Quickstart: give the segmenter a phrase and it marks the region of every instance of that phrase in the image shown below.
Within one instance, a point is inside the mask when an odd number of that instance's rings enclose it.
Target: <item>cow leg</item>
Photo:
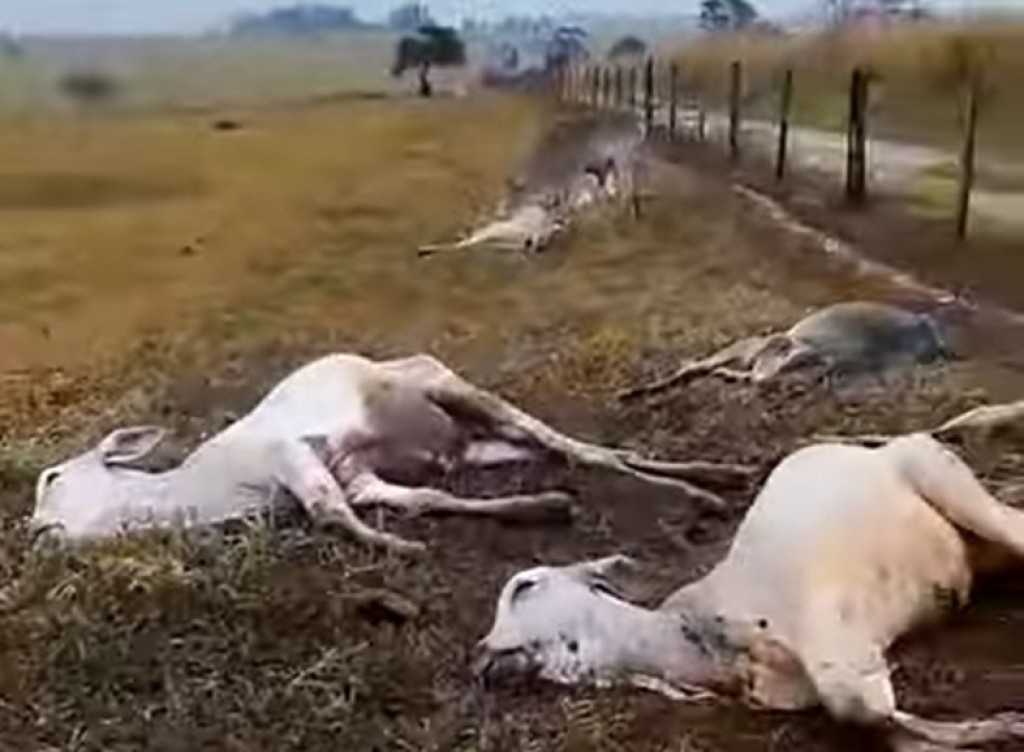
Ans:
[[[739,465],[731,466],[733,471],[731,477],[729,472],[730,466],[714,463],[697,461],[689,462],[669,462],[646,459],[623,450],[620,455],[621,460],[628,466],[645,474],[660,475],[670,478],[687,478],[704,483],[734,486],[747,480],[754,472],[755,468]],[[478,467],[492,467],[516,462],[529,461],[538,459],[536,450],[503,440],[474,440],[467,445],[461,458],[463,464]]]
[[[889,670],[882,648],[877,642],[859,630],[857,624],[842,619],[839,598],[819,597],[806,615],[799,639],[798,654],[821,702],[833,717],[842,722],[878,728],[887,732],[893,752],[938,752],[942,750],[961,750],[973,745],[1024,737],[1024,716],[1012,713],[958,722],[940,722],[920,718],[898,708]]]
[[[677,478],[687,478],[693,481],[713,485],[731,486],[746,481],[756,472],[756,467],[696,461],[688,462],[667,462],[646,459],[642,457],[624,454],[621,460],[634,469],[645,473]]]
[[[893,746],[896,752],[905,752],[910,749],[961,750],[974,745],[986,745],[1016,739],[1024,738],[1024,714],[1008,712],[981,719],[958,722],[936,721],[921,718],[898,710],[891,721],[898,729],[893,738]]]
[[[429,356],[419,356],[386,364],[398,376],[423,389],[433,402],[454,416],[464,418],[489,427],[510,442],[529,442],[553,453],[584,464],[616,470],[628,474],[638,474],[626,463],[637,460],[634,452],[609,448],[584,442],[560,432],[546,423],[524,412],[492,392],[479,388]],[[678,483],[665,478],[659,479],[640,473],[641,477],[652,483],[660,482],[678,487]],[[697,474],[711,473],[712,463],[698,463]],[[722,475],[734,476],[737,468],[733,465],[722,464]],[[670,463],[663,463],[662,474],[669,474]],[[681,472],[689,467],[688,463],[680,463],[676,466]]]
[[[455,417],[460,417],[488,426],[503,438],[515,441],[529,441],[553,453],[586,466],[602,468],[638,479],[648,483],[682,490],[698,502],[717,509],[725,508],[725,501],[719,496],[666,472],[649,473],[632,466],[633,453],[584,442],[565,435],[499,397],[468,382],[432,358],[422,356],[392,364],[392,368],[401,368],[400,377],[409,379],[425,391],[429,398]],[[722,472],[725,477],[734,478],[738,469],[733,465],[722,465]],[[701,463],[700,472],[706,475],[709,469],[708,463]]]
[[[497,433],[501,438],[511,441],[529,441],[551,452],[566,455],[581,455],[590,450],[602,458],[607,454],[615,455],[615,450],[586,444],[565,435],[492,393],[477,387],[464,379],[430,356],[417,356],[383,364],[387,368],[416,388],[423,390],[427,397],[454,417],[477,423]]]
[[[686,362],[672,374],[664,378],[619,392],[617,398],[624,402],[661,393],[697,378],[711,374],[719,373],[732,363],[737,363],[742,370],[749,367],[757,353],[765,345],[766,337],[751,337],[734,343],[706,358]]]
[[[357,506],[384,506],[410,514],[447,513],[465,515],[510,517],[534,514],[539,511],[567,513],[571,507],[571,496],[562,492],[548,492],[530,495],[519,495],[489,499],[457,497],[442,490],[422,487],[407,487],[387,482],[372,472],[366,471],[355,477],[347,487],[352,495],[352,503]]]
[[[725,367],[717,367],[710,372],[710,374],[725,381],[736,383],[741,383],[748,384],[762,381],[765,379],[757,379],[751,371]]]
[[[1020,557],[1024,557],[1024,511],[1003,504],[984,488],[968,465],[953,452],[925,433],[898,438],[881,451],[892,452],[897,459],[901,470],[917,492],[942,515],[957,527],[970,532],[989,542],[997,544]]]
[[[276,453],[276,479],[295,496],[314,521],[320,524],[338,524],[358,541],[371,546],[380,546],[399,553],[410,553],[424,550],[423,543],[407,541],[397,536],[377,530],[367,525],[355,514],[338,482],[310,445],[300,441],[282,443]]]
[[[1001,427],[1017,424],[1024,425],[1024,400],[1013,403],[983,406],[961,414],[948,421],[933,431],[933,435],[942,437],[966,431],[975,431],[984,437]]]
[[[629,402],[640,398],[653,396],[670,390],[675,387],[710,374],[716,373],[720,367],[715,365],[717,361],[712,356],[711,358],[686,362],[670,375],[657,380],[619,391],[615,397],[621,402]]]
[[[935,438],[949,439],[959,434],[977,433],[983,439],[988,438],[992,432],[1016,424],[1024,424],[1024,400],[1014,403],[982,406],[963,413],[927,432]],[[834,440],[844,443],[858,443],[872,445],[882,445],[898,438],[890,435],[865,435],[846,437],[821,437],[822,440]]]

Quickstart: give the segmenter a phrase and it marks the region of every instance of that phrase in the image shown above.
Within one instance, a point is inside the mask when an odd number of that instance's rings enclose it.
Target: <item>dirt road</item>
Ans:
[[[875,188],[885,192],[909,197],[935,211],[952,210],[955,191],[958,158],[956,154],[928,146],[874,138],[868,144],[869,181]],[[991,230],[1003,233],[1024,232],[1024,163],[982,162],[979,166],[979,181],[972,195],[972,218]],[[798,168],[841,178],[846,168],[846,139],[844,134],[813,128],[797,126],[791,128],[790,150],[791,164]],[[772,158],[777,147],[777,130],[774,123],[761,120],[744,120],[742,128],[742,143],[745,148],[756,150],[761,156]],[[728,133],[728,117],[719,113],[710,113],[706,119],[707,134],[711,139],[726,142]],[[691,108],[680,108],[678,121],[684,132],[697,133],[699,112]],[[662,108],[657,119],[662,126],[668,122],[668,108]]]

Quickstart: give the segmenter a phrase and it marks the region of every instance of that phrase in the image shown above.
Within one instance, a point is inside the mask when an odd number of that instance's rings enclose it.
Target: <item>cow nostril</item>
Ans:
[[[34,550],[44,549],[52,546],[60,542],[60,534],[63,529],[63,524],[55,522],[46,522],[35,520],[31,520],[27,527],[29,547]]]
[[[485,646],[478,646],[475,651],[472,669],[473,676],[485,688],[493,688],[519,678],[523,678],[530,673],[531,661],[528,656],[528,651],[522,647],[498,650]]]

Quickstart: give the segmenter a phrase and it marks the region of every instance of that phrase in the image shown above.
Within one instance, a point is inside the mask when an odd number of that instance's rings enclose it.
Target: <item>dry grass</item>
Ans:
[[[76,374],[102,369],[148,342],[149,350],[166,348],[168,341],[196,341],[201,330],[223,342],[241,340],[254,330],[271,337],[284,332],[298,337],[311,325],[353,332],[386,331],[416,320],[417,301],[424,295],[420,279],[384,271],[383,258],[400,268],[413,262],[412,249],[426,238],[452,232],[476,208],[483,208],[511,167],[508,155],[516,146],[530,108],[514,102],[467,105],[468,118],[454,117],[454,104],[429,105],[411,101],[312,107],[287,112],[241,111],[229,114],[243,125],[238,131],[217,132],[207,116],[141,116],[129,118],[54,119],[38,116],[7,121],[0,128],[0,142],[11,157],[0,168],[0,206],[5,230],[0,245],[0,332],[4,341],[0,371],[9,374],[1,415],[10,432],[21,423],[9,410],[23,390],[34,391],[44,371],[72,391],[91,391],[94,385],[74,386]],[[483,123],[490,140],[475,138]]]
[[[955,146],[960,128],[961,88],[968,65],[976,63],[984,70],[989,89],[982,122],[982,148],[993,153],[1024,154],[1024,140],[1020,136],[1024,122],[1024,87],[1018,72],[1024,64],[1024,22],[1012,18],[900,25],[878,29],[782,36],[742,35],[700,39],[687,46],[677,54],[690,86],[720,104],[727,90],[728,63],[737,58],[745,63],[750,111],[760,115],[774,114],[781,72],[788,66],[794,67],[796,80],[795,115],[803,122],[838,130],[844,127],[850,71],[854,65],[866,65],[879,76],[873,91],[872,129],[876,132],[913,141]]]
[[[538,110],[526,101],[496,99],[462,103],[337,104],[278,112],[232,113],[245,127],[217,133],[203,117],[156,116],[76,122],[32,118],[4,125],[4,150],[19,160],[2,166],[8,193],[0,268],[21,281],[4,289],[3,387],[0,395],[0,749],[120,750],[488,750],[756,750],[780,742],[801,750],[866,749],[819,719],[770,716],[722,707],[676,707],[640,694],[540,692],[522,696],[479,696],[465,676],[466,652],[485,628],[494,595],[505,576],[537,559],[552,562],[623,549],[651,562],[648,600],[718,556],[750,492],[735,493],[736,513],[725,520],[701,519],[674,495],[609,478],[574,477],[563,468],[447,480],[456,490],[574,484],[584,500],[574,527],[509,527],[485,520],[386,521],[433,546],[426,560],[408,564],[290,524],[275,530],[253,527],[203,539],[137,539],[70,553],[30,551],[19,522],[29,505],[34,474],[62,435],[76,446],[121,423],[158,419],[189,442],[243,410],[284,370],[318,352],[348,348],[378,354],[428,349],[574,433],[683,455],[769,463],[808,432],[902,430],[984,399],[989,367],[979,363],[908,379],[883,395],[827,396],[697,385],[656,408],[615,409],[606,396],[647,364],[665,367],[680,354],[790,321],[808,306],[868,290],[851,279],[819,273],[802,248],[761,223],[725,189],[667,166],[655,175],[662,192],[641,225],[616,215],[581,228],[566,244],[534,259],[480,252],[419,261],[412,250],[424,238],[447,235],[495,196]],[[901,664],[900,688],[911,707],[941,713],[986,710],[1022,693],[1024,674],[1016,641],[1024,614],[999,601],[950,630],[957,653],[927,642]],[[401,592],[421,608],[412,621],[363,607],[368,588]],[[1005,475],[1008,457],[991,456],[982,467]],[[928,666],[954,662],[958,673],[935,677]]]
[[[59,79],[71,70],[101,71],[118,83],[117,98],[110,104],[120,109],[181,109],[297,102],[340,94],[369,94],[413,92],[413,80],[397,81],[389,75],[397,34],[385,31],[353,31],[313,39],[137,38],[43,40],[26,42],[24,56],[5,60],[0,68],[0,112],[26,112],[68,110],[72,104],[60,93]],[[453,77],[441,72],[439,83]]]

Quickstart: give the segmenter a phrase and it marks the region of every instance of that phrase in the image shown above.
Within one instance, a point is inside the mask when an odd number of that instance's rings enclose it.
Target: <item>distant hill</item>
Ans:
[[[364,23],[351,8],[317,4],[301,4],[272,10],[261,14],[247,14],[240,17],[231,24],[229,34],[233,36],[310,36],[348,30],[373,28],[373,24]]]

